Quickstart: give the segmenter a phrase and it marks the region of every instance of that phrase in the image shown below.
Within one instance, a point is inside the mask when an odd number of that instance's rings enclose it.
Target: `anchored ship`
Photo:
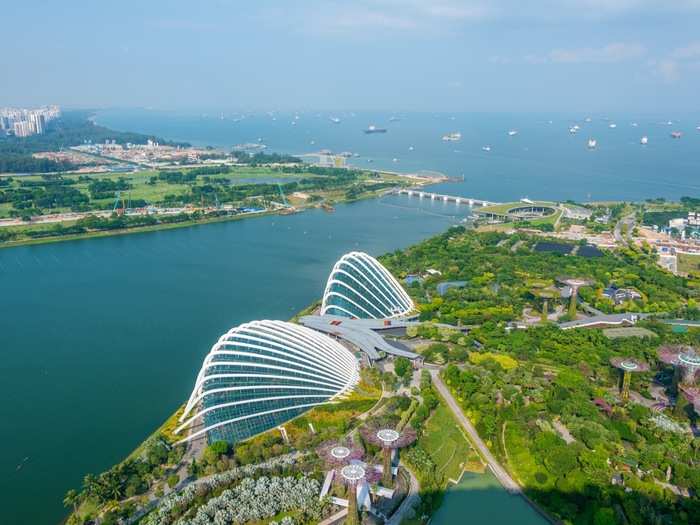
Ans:
[[[367,134],[382,133],[386,133],[387,129],[383,128],[379,128],[374,125],[370,125],[367,129],[364,130],[364,133]]]

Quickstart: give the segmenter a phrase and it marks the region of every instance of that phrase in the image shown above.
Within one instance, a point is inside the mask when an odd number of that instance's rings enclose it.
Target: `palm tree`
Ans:
[[[83,480],[83,488],[86,494],[92,496],[96,495],[98,487],[98,481],[96,476],[92,474],[86,474]]]
[[[69,489],[65,495],[63,501],[64,506],[67,507],[73,506],[73,512],[75,513],[80,502],[81,497],[79,493],[73,489]]]

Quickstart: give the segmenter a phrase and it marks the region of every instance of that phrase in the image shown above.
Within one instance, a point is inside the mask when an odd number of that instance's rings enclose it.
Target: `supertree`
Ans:
[[[353,463],[342,467],[339,472],[341,481],[345,483],[348,487],[348,516],[346,521],[346,525],[359,525],[360,522],[358,510],[357,495],[357,486],[363,479],[369,484],[375,483],[379,480],[380,476],[376,469],[370,466],[365,466],[359,463]]]
[[[552,285],[551,281],[535,280],[529,283],[531,286],[530,293],[536,298],[542,300],[541,317],[542,322],[546,322],[548,319],[549,302],[552,300],[561,296],[559,290]]]
[[[674,381],[674,386],[676,389],[679,385],[692,386],[696,383],[700,370],[700,355],[694,347],[682,345],[666,345],[659,348],[657,352],[659,359],[663,362],[675,366]]]
[[[391,487],[392,483],[391,452],[394,449],[399,449],[407,446],[413,443],[416,439],[416,433],[414,429],[410,427],[406,427],[401,431],[390,428],[383,428],[376,425],[370,424],[361,428],[361,433],[364,439],[368,442],[381,447],[383,455],[383,463],[382,482],[385,487]]]
[[[557,280],[562,283],[568,285],[571,289],[571,296],[568,314],[573,318],[575,318],[577,309],[578,293],[579,288],[593,284],[593,281],[583,278],[559,277]]]
[[[687,386],[681,385],[680,388],[685,395],[686,399],[691,403],[696,414],[700,415],[700,388],[696,387]]]
[[[357,497],[357,486],[363,479],[370,483],[377,482],[378,474],[374,468],[367,468],[358,462],[364,455],[364,451],[349,441],[325,442],[318,447],[317,453],[327,467],[334,471],[334,478],[348,487],[348,516],[345,524],[352,525],[359,525],[359,519]]]
[[[629,397],[629,390],[632,372],[633,373],[647,372],[650,368],[648,364],[637,359],[631,358],[614,357],[610,359],[610,363],[615,367],[622,371],[622,379],[620,391],[622,400],[627,401]]]

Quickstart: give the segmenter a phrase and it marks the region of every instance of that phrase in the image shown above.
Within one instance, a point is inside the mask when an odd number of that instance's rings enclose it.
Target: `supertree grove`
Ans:
[[[362,480],[372,483],[376,482],[379,476],[374,468],[364,466],[359,460],[364,456],[364,451],[349,441],[346,442],[327,442],[320,445],[317,450],[317,454],[323,461],[326,467],[334,471],[334,478],[348,487],[348,513],[346,525],[359,525],[360,521],[358,512],[357,487]]]

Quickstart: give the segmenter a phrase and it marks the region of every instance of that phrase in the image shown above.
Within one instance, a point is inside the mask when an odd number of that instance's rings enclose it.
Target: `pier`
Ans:
[[[422,199],[429,199],[434,201],[453,202],[457,204],[466,204],[470,207],[480,207],[497,205],[501,203],[468,197],[440,194],[414,189],[400,189],[395,192],[398,194],[404,194],[410,197],[418,197]]]

